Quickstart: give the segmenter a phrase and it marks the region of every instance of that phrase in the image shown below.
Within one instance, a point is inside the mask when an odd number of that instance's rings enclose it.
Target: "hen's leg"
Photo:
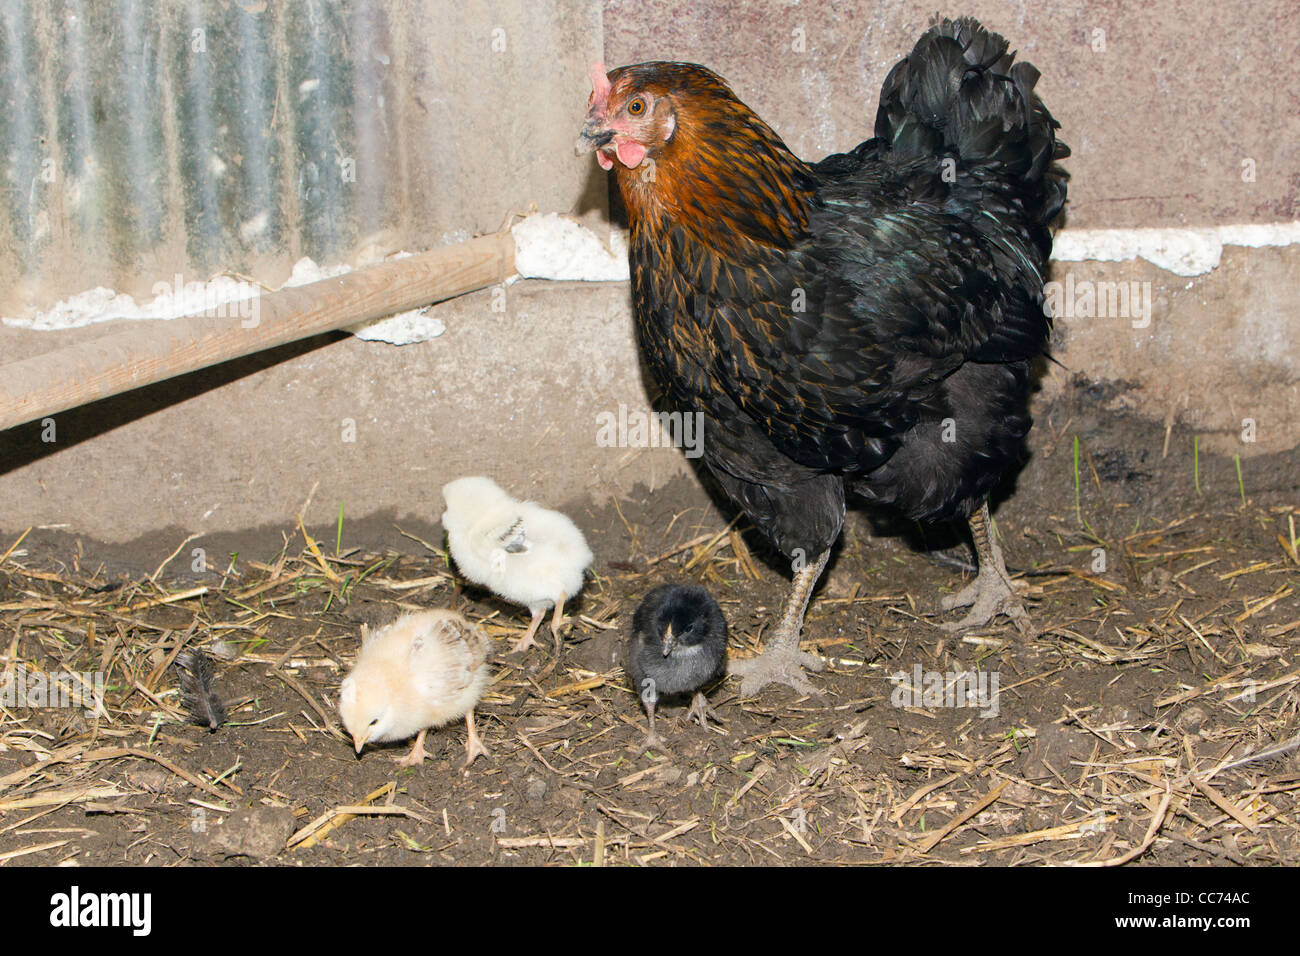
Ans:
[[[466,715],[466,721],[468,734],[467,741],[467,756],[465,767],[468,768],[475,758],[480,755],[490,757],[491,753],[478,737],[474,721],[474,714],[472,708]]]
[[[424,748],[424,743],[427,730],[421,730],[418,734],[412,749],[408,755],[397,760],[398,765],[404,767],[413,767],[421,765],[427,755]]]
[[[755,658],[730,662],[728,672],[742,678],[740,691],[742,696],[751,697],[769,683],[785,683],[801,693],[813,693],[814,689],[804,673],[804,668],[816,671],[824,669],[824,661],[798,648],[805,612],[815,585],[829,560],[829,548],[813,563],[796,572],[791,590],[785,602],[780,619],[764,652]]]
[[[544,609],[532,610],[532,620],[526,632],[522,638],[512,646],[511,653],[520,652],[536,645],[535,635],[544,617]]]
[[[991,527],[988,505],[986,501],[968,520],[978,560],[978,573],[975,581],[961,591],[942,600],[941,607],[946,610],[969,606],[970,612],[959,621],[941,625],[945,631],[956,632],[987,623],[999,614],[1007,615],[1023,635],[1030,636],[1033,629],[1023,604],[1006,570],[1001,551]]]

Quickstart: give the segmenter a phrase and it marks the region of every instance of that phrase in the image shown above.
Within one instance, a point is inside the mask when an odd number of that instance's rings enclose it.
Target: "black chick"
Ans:
[[[655,709],[661,697],[695,692],[687,717],[695,717],[703,727],[707,727],[706,713],[709,709],[701,688],[723,675],[726,661],[727,624],[717,603],[705,589],[692,585],[662,585],[647,593],[634,613],[627,657],[627,672],[648,712],[650,730],[643,746],[663,745],[655,730]]]

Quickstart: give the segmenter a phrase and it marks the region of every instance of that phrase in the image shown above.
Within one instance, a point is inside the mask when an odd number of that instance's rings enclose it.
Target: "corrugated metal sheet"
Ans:
[[[554,4],[388,0],[266,2],[262,0],[68,0],[64,4],[0,0],[0,316],[51,304],[55,297],[100,284],[139,295],[181,271],[188,281],[228,269],[276,283],[301,255],[328,263],[370,252],[438,246],[447,232],[463,235],[500,228],[505,214],[533,203],[563,212],[575,204],[587,172],[566,148],[586,97],[582,63],[598,52],[600,13],[596,0]]]
[[[259,256],[279,252],[328,259],[341,255],[355,241],[357,192],[344,188],[348,157],[355,159],[354,89],[375,87],[373,60],[357,60],[348,53],[373,21],[347,4],[312,2],[279,5],[121,0],[117,3],[71,2],[61,5],[5,0],[0,17],[0,126],[5,155],[0,219],[13,242],[2,268],[27,277],[66,270],[124,273],[146,269],[149,255],[201,272],[253,268]]]

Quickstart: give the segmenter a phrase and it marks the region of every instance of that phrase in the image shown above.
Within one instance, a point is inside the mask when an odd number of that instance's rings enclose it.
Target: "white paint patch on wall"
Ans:
[[[201,311],[232,316],[238,314],[238,304],[268,291],[248,282],[221,275],[202,283],[177,276],[155,285],[167,289],[146,302],[137,302],[134,297],[101,286],[64,299],[47,311],[20,317],[0,317],[0,323],[11,327],[41,331],[54,331],[76,328],[111,320],[168,320]],[[440,320],[425,315],[427,309],[418,309],[361,324],[348,330],[359,338],[401,345],[424,341],[442,334],[446,327]],[[324,267],[305,256],[297,262],[281,288],[296,287],[352,272],[352,267],[345,265]],[[401,252],[387,258],[406,258],[412,253]]]

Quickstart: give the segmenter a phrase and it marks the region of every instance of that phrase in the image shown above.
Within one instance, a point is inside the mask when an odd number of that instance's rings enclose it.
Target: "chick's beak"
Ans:
[[[352,736],[355,752],[359,756],[368,739],[368,735],[357,733]]]
[[[662,653],[664,657],[669,656],[675,645],[677,637],[674,633],[671,622],[665,627],[662,643]]]

